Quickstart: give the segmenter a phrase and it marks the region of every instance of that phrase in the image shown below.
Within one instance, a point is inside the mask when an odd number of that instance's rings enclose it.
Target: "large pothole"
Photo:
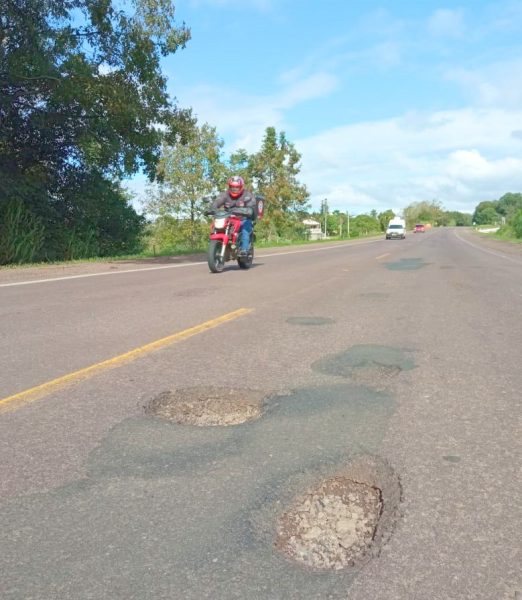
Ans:
[[[255,420],[261,416],[265,394],[260,391],[231,388],[209,387],[192,387],[163,392],[151,400],[145,407],[145,414],[159,417],[176,423],[200,426],[226,426],[235,425]]]
[[[276,546],[290,557],[310,567],[338,570],[354,564],[355,560],[366,552],[372,541],[380,514],[382,505],[379,490],[345,478],[334,478],[324,482],[316,489],[309,492],[299,499],[295,503],[279,520]]]
[[[307,567],[323,570],[338,570],[360,564],[378,553],[383,543],[388,539],[398,514],[398,507],[401,494],[399,480],[389,465],[377,457],[362,456],[340,471],[327,478],[294,499],[287,510],[277,520],[275,547],[289,558]]]

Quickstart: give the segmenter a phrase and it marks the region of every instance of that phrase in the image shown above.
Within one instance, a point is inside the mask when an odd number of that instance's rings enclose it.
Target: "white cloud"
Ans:
[[[302,156],[301,180],[308,185],[315,208],[325,196],[333,209],[348,210],[352,213],[367,212],[373,208],[379,211],[389,208],[400,209],[414,201],[438,199],[447,209],[472,211],[480,200],[497,198],[507,191],[522,189],[522,149],[518,140],[512,134],[515,124],[522,122],[522,110],[510,111],[474,109],[433,113],[409,113],[400,118],[355,124],[333,129],[295,143]]]
[[[456,82],[464,91],[471,102],[476,105],[512,107],[519,107],[522,103],[522,58],[516,58],[509,61],[498,62],[475,70],[458,68],[449,70],[444,74],[447,80]]]
[[[522,158],[518,158],[510,156],[495,160],[488,160],[476,149],[470,150],[460,150],[450,154],[449,161],[448,173],[454,177],[464,181],[477,181],[486,179],[497,180],[508,180],[522,171]]]
[[[220,135],[231,141],[229,149],[244,148],[252,152],[258,150],[266,127],[284,128],[284,117],[285,111],[307,101],[326,96],[336,89],[338,79],[327,73],[319,72],[290,82],[283,86],[278,94],[266,95],[249,95],[242,93],[230,94],[230,89],[207,86],[199,86],[176,91],[181,105],[191,105],[200,123],[207,122],[216,127]]]
[[[464,23],[463,12],[459,10],[439,9],[433,13],[428,22],[428,30],[433,36],[440,37],[444,37],[457,38],[461,37],[464,33],[465,28]]]

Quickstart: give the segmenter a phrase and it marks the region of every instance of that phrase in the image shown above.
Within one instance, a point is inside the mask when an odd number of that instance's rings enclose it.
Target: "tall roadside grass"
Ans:
[[[0,265],[26,263],[34,261],[41,253],[45,240],[45,227],[41,220],[26,208],[21,200],[10,200],[2,212],[2,219],[0,223]]]

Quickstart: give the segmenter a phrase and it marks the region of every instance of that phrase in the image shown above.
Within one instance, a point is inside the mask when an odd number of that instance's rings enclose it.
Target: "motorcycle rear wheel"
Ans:
[[[237,259],[238,264],[241,269],[248,269],[252,266],[254,254],[254,248],[255,247],[251,246],[246,257],[241,257]]]
[[[224,259],[222,256],[222,249],[223,245],[222,241],[218,240],[210,240],[207,255],[207,260],[210,271],[214,273],[221,273],[224,268]]]

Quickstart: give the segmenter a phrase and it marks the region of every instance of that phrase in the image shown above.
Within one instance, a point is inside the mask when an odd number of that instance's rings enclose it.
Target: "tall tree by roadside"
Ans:
[[[187,134],[193,124],[190,113],[177,108],[166,92],[166,82],[160,70],[160,58],[184,46],[191,34],[186,27],[174,25],[174,8],[170,0],[134,0],[126,6],[111,0],[3,0],[0,19],[0,222],[9,214],[11,220],[10,235],[19,235],[7,244],[11,258],[0,254],[0,263],[27,257],[31,260],[65,258],[72,245],[88,255],[105,244],[106,252],[129,250],[136,242],[142,224],[116,182],[120,178],[142,169],[152,180],[155,176],[161,141],[165,137],[171,142]],[[104,232],[103,223],[112,218],[114,226]],[[112,235],[112,243],[101,242],[108,235]],[[29,223],[32,235],[23,237]],[[22,245],[26,248],[22,254],[16,250]]]
[[[300,171],[300,164],[301,156],[297,151],[292,143],[288,141],[284,132],[277,134],[275,127],[267,127],[260,151],[250,156],[248,171],[255,185],[255,191],[263,195],[266,200],[266,211],[263,220],[264,228],[271,227],[280,232],[292,221],[292,217],[307,206],[309,195],[305,185],[298,183],[297,176]]]
[[[385,232],[391,219],[395,217],[395,213],[390,209],[387,210],[378,214],[377,218],[379,222],[380,226],[382,232]]]
[[[408,228],[412,227],[417,223],[427,223],[438,226],[447,224],[448,219],[441,205],[438,201],[432,200],[434,201],[422,201],[413,203],[406,207],[403,212]]]
[[[164,145],[158,167],[158,175],[162,182],[144,205],[147,212],[160,218],[160,226],[162,220],[177,226],[179,242],[183,239],[193,248],[198,247],[201,241],[202,226],[207,233],[207,227],[200,221],[205,207],[203,198],[217,191],[225,185],[228,171],[222,157],[223,142],[218,136],[215,128],[205,124],[200,127],[195,126],[187,141],[183,143],[179,142],[173,145]],[[174,230],[171,234],[176,237]],[[176,217],[176,221],[169,218]]]

